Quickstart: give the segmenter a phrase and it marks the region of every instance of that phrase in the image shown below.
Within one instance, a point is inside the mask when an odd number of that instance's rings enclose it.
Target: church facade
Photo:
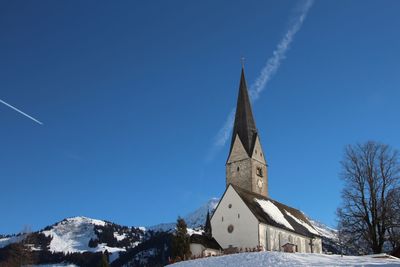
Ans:
[[[226,165],[226,189],[211,219],[212,236],[220,245],[224,249],[242,250],[258,248],[269,251],[279,251],[313,253],[322,253],[321,237],[301,211],[285,205],[269,198],[268,191],[268,168],[253,114],[244,73],[242,68],[234,125],[229,153]]]

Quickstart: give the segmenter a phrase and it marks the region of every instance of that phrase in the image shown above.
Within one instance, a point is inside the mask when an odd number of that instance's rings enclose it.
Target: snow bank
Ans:
[[[46,264],[42,265],[30,265],[30,267],[78,267],[77,265],[71,264]]]
[[[206,258],[182,262],[170,265],[168,266],[179,267],[218,267],[222,266],[239,267],[258,267],[281,266],[290,267],[313,266],[358,266],[375,267],[380,266],[391,267],[400,266],[400,260],[391,259],[375,258],[371,256],[346,256],[317,254],[295,253],[271,252],[255,252],[251,253],[243,253],[223,256]]]
[[[277,223],[282,225],[288,228],[289,229],[294,230],[294,229],[291,224],[287,221],[282,213],[279,209],[279,208],[274,205],[271,201],[267,200],[259,199],[255,198],[254,200],[257,202],[264,211],[266,213],[270,216],[269,217]]]

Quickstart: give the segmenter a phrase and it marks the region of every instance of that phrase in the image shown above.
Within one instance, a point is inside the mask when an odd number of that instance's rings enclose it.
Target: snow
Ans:
[[[120,235],[119,233],[115,232],[114,233],[114,237],[118,240],[116,241],[120,241],[126,238],[126,233],[124,233]]]
[[[195,229],[187,228],[187,232],[190,236],[194,234],[198,234],[201,235],[205,232],[203,230],[199,230]]]
[[[13,243],[20,242],[22,240],[22,236],[12,236],[10,237],[0,238],[0,248],[2,248],[8,245]]]
[[[97,237],[94,231],[94,225],[91,223],[94,221],[99,224],[99,220],[94,220],[84,217],[76,217],[74,218],[70,218],[57,224],[49,230],[41,232],[47,236],[51,236],[52,238],[50,245],[50,251],[57,252],[82,252],[92,250],[94,249],[87,246],[90,240],[91,239],[96,239]]]
[[[209,201],[193,212],[185,216],[184,219],[189,228],[196,228],[205,224],[207,212],[213,212],[218,204],[220,199],[216,198],[211,198]]]
[[[300,219],[299,219],[286,210],[285,209],[286,214],[296,221],[296,222],[304,227],[311,233],[318,235],[320,235],[319,232],[316,231],[312,226],[305,222]]]
[[[194,260],[176,263],[168,266],[179,267],[208,267],[219,266],[242,267],[257,267],[280,266],[290,267],[313,266],[367,266],[375,266],[373,267],[382,266],[389,267],[400,266],[400,259],[376,258],[372,256],[346,256],[318,254],[296,253],[270,252],[253,252],[251,253],[244,253],[228,255],[216,257],[212,257]]]
[[[327,226],[324,224],[314,220],[306,216],[307,218],[315,229],[317,230],[320,235],[332,240],[338,240],[338,232],[337,230]]]
[[[51,264],[35,265],[28,265],[31,267],[78,267],[77,265],[71,264],[64,264],[60,263],[62,264]]]
[[[197,228],[204,225],[206,220],[207,210],[211,214],[215,209],[219,202],[219,198],[211,198],[210,200],[199,208],[183,217],[186,223],[189,228]],[[174,231],[176,225],[175,221],[170,223],[163,223],[148,227],[148,230],[169,232]]]
[[[254,200],[257,202],[264,211],[264,212],[268,214],[269,217],[277,223],[282,225],[288,228],[289,229],[294,230],[294,229],[291,224],[287,221],[282,213],[279,209],[279,208],[275,206],[272,202],[268,200],[260,199],[255,198]]]
[[[88,246],[90,239],[97,239],[94,229],[95,225],[105,226],[106,222],[85,217],[75,217],[73,218],[69,218],[53,226],[50,230],[42,231],[44,235],[53,237],[50,244],[49,250],[55,252],[65,252],[63,253],[72,252],[70,253],[76,252],[81,253],[86,251],[95,252],[103,252],[106,250],[111,254],[110,257],[114,260],[119,257],[119,252],[126,251],[124,248],[114,247],[110,247],[105,244],[98,244],[98,246],[94,248]],[[122,239],[122,235],[118,237]]]

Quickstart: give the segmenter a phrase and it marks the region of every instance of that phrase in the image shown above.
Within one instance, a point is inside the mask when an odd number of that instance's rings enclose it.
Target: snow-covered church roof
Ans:
[[[297,209],[290,207],[279,202],[241,188],[237,186],[230,184],[247,206],[260,222],[277,227],[309,237],[320,237],[319,233],[313,227],[304,214]]]

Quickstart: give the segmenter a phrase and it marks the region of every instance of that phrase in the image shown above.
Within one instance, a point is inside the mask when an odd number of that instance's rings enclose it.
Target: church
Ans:
[[[262,147],[258,130],[254,119],[243,68],[242,67],[234,125],[228,158],[226,164],[226,189],[210,220],[212,236],[224,250],[239,251],[244,251],[257,248],[262,250],[310,253],[322,253],[321,237],[301,211],[283,204],[270,198],[268,194],[268,167]]]

